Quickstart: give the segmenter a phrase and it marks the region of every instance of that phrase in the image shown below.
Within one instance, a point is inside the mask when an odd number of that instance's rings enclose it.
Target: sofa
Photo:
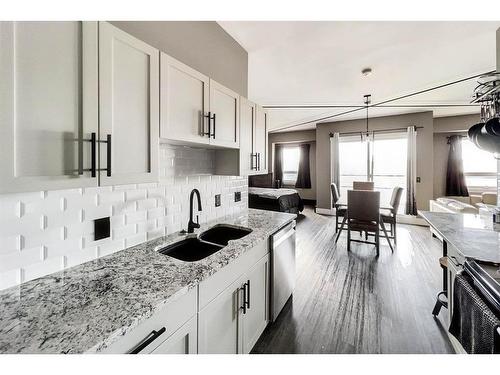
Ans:
[[[430,201],[430,211],[435,212],[462,213],[469,213],[478,214],[481,207],[486,208],[489,206],[497,206],[497,194],[493,193],[483,193],[480,195],[471,195],[467,197],[457,196],[440,197]]]

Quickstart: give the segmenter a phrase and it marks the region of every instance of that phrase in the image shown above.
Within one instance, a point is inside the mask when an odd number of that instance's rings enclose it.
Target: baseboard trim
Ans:
[[[332,209],[328,209],[316,207],[315,211],[317,214],[321,214],[326,215],[333,216],[335,215],[335,211],[332,207]]]
[[[422,218],[414,216],[408,215],[397,215],[397,223],[403,224],[407,224],[428,227],[429,226],[427,222]]]

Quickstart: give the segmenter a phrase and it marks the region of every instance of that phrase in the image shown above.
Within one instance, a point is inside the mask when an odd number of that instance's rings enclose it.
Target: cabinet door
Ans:
[[[241,294],[239,281],[232,284],[220,294],[204,308],[199,312],[198,319],[199,328],[198,337],[198,350],[200,354],[207,354],[211,353],[222,354],[237,354],[239,346],[238,343],[238,319],[241,302]]]
[[[219,146],[235,148],[239,148],[239,95],[233,91],[210,79],[210,113],[216,117],[211,120],[211,131],[213,135],[210,139],[210,144]]]
[[[101,141],[99,149],[100,159],[100,185],[109,185],[146,182],[158,181],[159,104],[159,51],[106,22],[99,22],[99,41],[100,135]],[[111,147],[106,143],[101,143],[111,136]]]
[[[196,316],[194,316],[180,328],[151,352],[153,354],[197,354],[197,325]]]
[[[255,138],[254,147],[255,151],[253,151],[257,154],[258,164],[257,162],[258,172],[262,174],[267,173],[268,166],[267,165],[267,151],[268,147],[267,122],[267,113],[262,107],[257,105],[256,108],[256,122],[254,140]]]
[[[89,142],[84,142],[98,129],[97,44],[97,22],[0,22],[0,146],[2,153],[0,160],[0,193],[59,189],[97,185],[97,178],[92,178],[88,170],[91,165],[91,147]]]
[[[244,176],[253,173],[256,161],[253,152],[253,145],[255,121],[255,104],[242,97],[240,99],[240,175]]]
[[[208,111],[209,97],[209,78],[186,65],[161,52],[161,71],[160,96],[161,104],[160,108],[161,114],[160,137],[164,139],[179,141],[209,144],[208,129],[208,121],[205,117]]]
[[[242,328],[241,330],[242,352],[246,354],[250,352],[267,325],[269,320],[269,281],[270,259],[268,254],[255,264],[246,276],[247,290],[247,299],[249,302],[249,306],[244,314],[242,312]]]

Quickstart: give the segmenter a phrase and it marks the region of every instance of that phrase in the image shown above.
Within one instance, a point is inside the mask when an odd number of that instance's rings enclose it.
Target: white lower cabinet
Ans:
[[[199,312],[198,317],[199,326],[198,339],[198,349],[200,354],[222,353],[227,354],[236,354],[239,352],[238,337],[238,324],[239,310],[242,302],[240,284],[236,282],[231,285]]]
[[[264,330],[268,322],[269,292],[269,254],[263,257],[235,282],[222,292],[199,312],[198,317],[199,321],[198,346],[199,353],[207,354],[211,353],[226,354],[249,353]]]
[[[197,323],[195,315],[186,323],[151,352],[153,354],[197,354]]]
[[[267,325],[269,320],[269,284],[270,258],[268,254],[260,260],[247,274],[247,285],[249,305],[242,317],[241,331],[242,353],[249,353],[257,341]]]
[[[196,319],[198,288],[193,288],[184,295],[168,303],[152,316],[148,319],[142,322],[135,328],[102,351],[102,353],[117,354],[134,354],[165,353],[176,352],[184,347],[184,352],[196,352]]]
[[[102,351],[103,353],[158,354],[230,354],[249,353],[268,324],[269,318],[270,268],[270,256],[268,250],[268,241],[263,241],[201,283],[183,296],[168,303],[151,317],[140,324],[121,338]]]

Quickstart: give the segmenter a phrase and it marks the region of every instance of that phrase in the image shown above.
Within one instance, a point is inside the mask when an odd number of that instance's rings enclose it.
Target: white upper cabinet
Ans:
[[[208,128],[209,88],[209,78],[175,59],[161,52],[161,84],[160,88],[161,112],[160,138],[192,143],[209,144]]]
[[[267,173],[268,166],[267,165],[267,146],[268,142],[267,123],[267,113],[262,107],[257,105],[256,108],[256,123],[254,136],[255,142],[254,141],[257,164],[257,169],[258,173],[262,174]]]
[[[248,175],[253,173],[256,168],[256,162],[253,147],[254,132],[256,116],[256,105],[245,98],[241,97],[240,100],[240,175]]]
[[[99,22],[99,78],[100,128],[101,138],[99,143],[100,167],[100,185],[110,185],[158,181],[159,106],[159,51],[149,45],[106,22]]]
[[[98,185],[97,177],[91,176],[91,143],[87,141],[98,129],[98,108],[97,89],[98,81],[97,22],[0,22],[0,146],[2,153],[0,160],[0,193],[60,189]]]
[[[211,135],[210,143],[215,145],[233,148],[239,148],[239,95],[235,92],[220,84],[213,80],[210,80],[210,118],[209,131]]]
[[[161,54],[161,83],[160,87],[161,115],[160,135],[161,139],[177,143],[208,145],[226,148],[239,148],[239,105],[240,95],[199,72],[162,52]]]
[[[260,106],[252,102],[245,98],[241,97],[240,100],[240,175],[263,174],[267,173],[267,115],[264,109]]]

